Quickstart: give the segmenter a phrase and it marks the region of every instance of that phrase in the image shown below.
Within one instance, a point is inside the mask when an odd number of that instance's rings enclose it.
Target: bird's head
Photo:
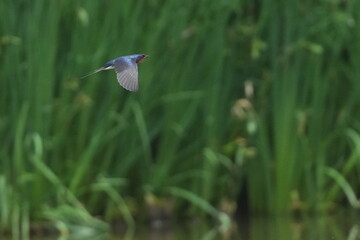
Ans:
[[[149,57],[148,55],[144,54],[135,54],[137,55],[133,55],[136,62],[138,64],[142,62],[147,58]]]

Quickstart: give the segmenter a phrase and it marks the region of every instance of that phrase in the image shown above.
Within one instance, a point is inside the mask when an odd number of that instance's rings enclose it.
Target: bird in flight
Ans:
[[[108,62],[102,67],[97,69],[91,73],[84,76],[80,77],[80,79],[84,78],[96,73],[104,70],[115,69],[116,75],[117,75],[117,79],[120,85],[127,90],[132,91],[138,91],[138,69],[137,65],[145,60],[149,56],[144,54],[135,54],[133,55],[119,57]]]

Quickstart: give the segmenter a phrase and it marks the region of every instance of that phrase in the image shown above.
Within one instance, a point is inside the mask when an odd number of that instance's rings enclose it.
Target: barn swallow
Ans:
[[[117,79],[120,85],[127,90],[132,91],[138,91],[138,69],[137,65],[144,61],[148,56],[144,54],[136,54],[134,55],[125,56],[119,57],[107,62],[104,66],[87,75],[80,77],[80,79],[84,78],[91,75],[104,70],[115,69],[116,75],[117,75]]]

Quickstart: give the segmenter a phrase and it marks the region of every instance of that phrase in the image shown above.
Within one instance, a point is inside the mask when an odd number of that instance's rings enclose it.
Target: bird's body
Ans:
[[[89,74],[80,78],[84,78],[91,75],[104,70],[115,69],[117,75],[117,79],[120,85],[124,88],[130,91],[138,91],[138,70],[137,65],[145,60],[149,56],[144,54],[136,54],[132,55],[120,57],[107,62],[104,66],[100,68]]]

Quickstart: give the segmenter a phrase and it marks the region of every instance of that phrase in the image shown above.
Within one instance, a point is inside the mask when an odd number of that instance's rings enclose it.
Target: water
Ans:
[[[228,240],[232,239],[247,240],[342,240],[356,240],[360,239],[360,221],[351,214],[345,214],[335,217],[309,217],[305,219],[297,220],[290,218],[266,218],[254,217],[234,223],[227,229],[221,229],[214,227],[214,224],[205,223],[200,221],[192,221],[179,223],[161,227],[144,227],[138,228],[135,232],[119,233],[111,236],[106,233],[95,234],[91,231],[79,231],[71,235],[59,237],[36,238],[32,237],[31,240],[78,240],[82,239],[101,240],[109,239],[142,240],[189,240],[193,239],[198,240]],[[5,239],[10,240],[11,238]]]
[[[185,223],[185,226],[175,226],[161,230],[156,230],[143,229],[137,232],[133,237],[127,239],[146,240],[188,240],[192,239],[201,240],[207,240],[211,239],[222,240],[234,239],[247,240],[309,240],[351,240],[360,239],[360,222],[354,217],[349,217],[349,214],[335,217],[313,217],[300,220],[295,220],[292,218],[260,218],[253,217],[247,220],[244,220],[232,225],[230,229],[223,231],[212,228],[208,225],[200,223]],[[125,236],[117,236],[112,239],[123,239]]]

